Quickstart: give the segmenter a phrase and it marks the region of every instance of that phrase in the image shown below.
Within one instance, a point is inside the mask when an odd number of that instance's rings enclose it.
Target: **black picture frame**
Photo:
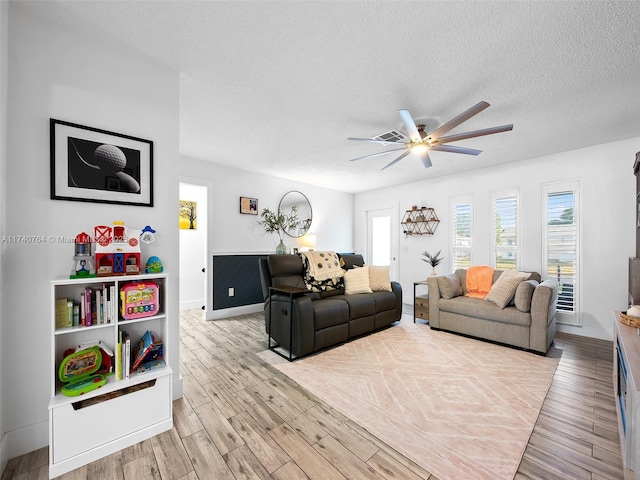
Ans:
[[[50,198],[54,200],[65,200],[153,207],[153,142],[149,140],[51,118],[50,123]]]

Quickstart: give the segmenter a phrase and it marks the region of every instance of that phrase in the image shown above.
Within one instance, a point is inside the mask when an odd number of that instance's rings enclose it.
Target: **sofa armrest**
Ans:
[[[530,350],[546,353],[550,340],[548,337],[548,328],[551,323],[555,321],[556,309],[557,285],[552,281],[544,281],[537,286],[534,290],[532,298],[531,307]]]
[[[439,328],[440,326],[439,315],[440,311],[439,306],[439,301],[441,297],[437,279],[438,276],[429,276],[427,280],[429,303],[429,325],[434,328]]]
[[[396,299],[396,321],[400,320],[402,316],[403,307],[402,302],[403,298],[402,297],[402,287],[400,283],[396,281],[390,281],[391,285],[392,291],[395,295]]]
[[[303,356],[313,352],[314,344],[314,315],[312,301],[308,296],[302,296],[294,298],[293,303],[293,311],[289,312],[291,306],[289,297],[285,295],[274,294],[265,304],[265,319],[267,332],[269,333],[269,306],[273,316],[271,319],[271,337],[281,346],[289,352],[290,334],[291,336],[290,323],[290,318],[293,317],[293,328],[292,332],[293,342],[293,346],[292,351],[294,356]],[[273,301],[272,307],[268,304]]]

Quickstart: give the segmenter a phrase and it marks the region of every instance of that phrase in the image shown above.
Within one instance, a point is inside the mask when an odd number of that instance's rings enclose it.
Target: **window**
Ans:
[[[493,212],[492,247],[494,254],[494,265],[496,269],[513,269],[517,270],[519,267],[519,225],[518,221],[519,213],[519,192],[516,188],[511,190],[496,191],[491,194]]]
[[[472,197],[468,195],[457,197],[452,197],[451,202],[452,234],[451,250],[452,254],[452,271],[461,268],[467,268],[471,265],[472,259],[472,243],[473,221]]]
[[[580,234],[579,221],[579,181],[558,184],[548,184],[544,186],[544,211],[545,215],[543,244],[544,248],[544,260],[547,270],[542,274],[547,278],[556,281],[558,285],[557,314],[557,322],[572,325],[581,325],[579,302],[580,277],[579,272],[579,238]]]

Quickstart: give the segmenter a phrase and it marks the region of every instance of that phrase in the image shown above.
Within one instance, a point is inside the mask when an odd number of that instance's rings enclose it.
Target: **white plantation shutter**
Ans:
[[[519,209],[519,190],[511,189],[492,193],[493,218],[492,243],[494,254],[494,265],[496,269],[518,269],[519,265],[519,225],[518,221]]]
[[[558,285],[557,314],[557,322],[566,324],[577,325],[581,324],[579,308],[579,231],[579,181],[569,183],[545,185],[544,192],[545,212],[546,216],[544,238],[544,260],[546,264],[546,270],[543,275],[548,279],[554,280]]]
[[[472,216],[473,212],[472,205],[472,199],[469,195],[462,197],[455,197],[451,199],[451,207],[452,229],[451,237],[452,239],[451,247],[452,257],[452,271],[461,268],[467,268],[471,265],[472,257],[472,241],[473,227]]]

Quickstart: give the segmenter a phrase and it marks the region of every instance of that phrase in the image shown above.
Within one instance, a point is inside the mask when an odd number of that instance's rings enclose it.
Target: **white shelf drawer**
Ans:
[[[171,402],[171,375],[167,374],[156,379],[153,386],[75,410],[72,403],[52,407],[51,416],[53,439],[52,464],[64,461],[74,456],[80,455],[98,447],[170,419],[172,415]],[[84,400],[78,396],[78,401]]]

